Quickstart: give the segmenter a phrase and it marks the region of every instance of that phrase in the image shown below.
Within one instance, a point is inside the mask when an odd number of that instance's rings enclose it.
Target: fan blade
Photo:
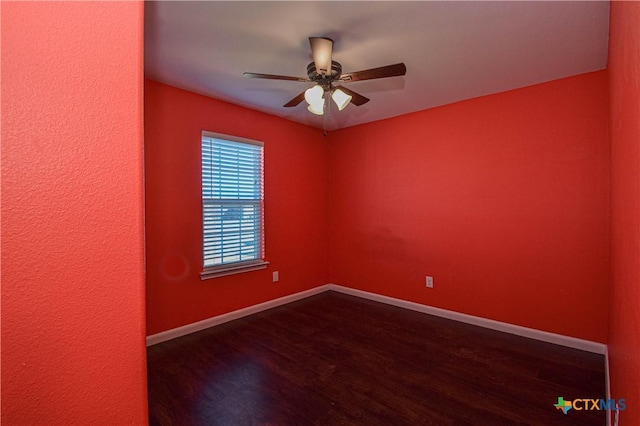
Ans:
[[[251,78],[269,79],[278,80],[298,81],[303,82],[308,82],[311,81],[307,78],[303,78],[288,76],[275,75],[269,74],[254,73],[244,72],[243,76]]]
[[[404,63],[395,64],[361,71],[342,74],[338,80],[345,82],[366,80],[384,78],[389,77],[402,76],[406,74],[406,67]]]
[[[363,96],[343,86],[335,86],[336,89],[339,89],[352,97],[351,102],[352,103],[357,106],[360,106],[368,102],[369,102],[370,99]]]
[[[331,75],[332,56],[333,40],[325,37],[311,37],[309,38],[311,50],[317,73],[321,75]]]
[[[305,92],[304,91],[298,95],[285,104],[284,107],[294,107],[296,106],[304,100],[305,96]]]

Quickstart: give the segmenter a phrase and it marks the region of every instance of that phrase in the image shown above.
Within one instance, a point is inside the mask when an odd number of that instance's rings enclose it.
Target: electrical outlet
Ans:
[[[279,280],[279,271],[274,271],[272,275],[273,277],[273,282],[278,282]]]
[[[434,286],[433,277],[429,276],[426,276],[426,287],[429,288],[433,288]]]

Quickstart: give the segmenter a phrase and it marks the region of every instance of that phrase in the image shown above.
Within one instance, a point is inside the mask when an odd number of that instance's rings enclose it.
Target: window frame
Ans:
[[[264,228],[264,143],[260,141],[203,130],[201,134],[200,145],[201,150],[200,153],[200,177],[201,223],[201,235],[202,271],[199,276],[203,280],[257,270],[266,268],[269,263],[265,259]],[[205,230],[205,205],[232,203],[236,199],[218,200],[218,203],[207,203],[204,195],[203,152],[204,138],[218,139],[229,142],[259,146],[261,148],[260,187],[260,198],[252,200],[237,198],[239,204],[253,204],[258,206],[260,228],[258,238],[258,258],[244,261],[228,262],[206,267],[205,244],[206,239]],[[213,197],[208,200],[215,200]]]

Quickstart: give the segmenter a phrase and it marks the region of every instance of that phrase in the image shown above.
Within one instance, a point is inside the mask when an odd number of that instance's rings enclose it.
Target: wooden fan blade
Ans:
[[[286,76],[267,74],[256,73],[244,72],[243,76],[251,78],[269,79],[278,80],[298,81],[302,82],[306,82],[311,81],[307,78],[302,78],[298,77]]]
[[[359,106],[369,102],[370,99],[363,96],[343,86],[335,86],[336,89],[339,89],[348,95],[352,96],[351,103],[357,106]]]
[[[366,70],[349,73],[345,73],[340,76],[339,80],[345,82],[366,80],[400,76],[406,75],[406,67],[404,63],[395,64]]]
[[[304,91],[298,95],[285,104],[284,107],[294,107],[296,106],[303,101],[305,96],[305,92]]]
[[[309,40],[312,54],[317,73],[321,75],[330,75],[331,73],[332,58],[333,40],[325,37],[310,37]]]

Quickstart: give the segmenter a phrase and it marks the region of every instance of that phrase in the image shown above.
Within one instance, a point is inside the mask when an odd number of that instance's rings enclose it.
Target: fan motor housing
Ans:
[[[307,67],[307,74],[310,80],[315,81],[322,85],[324,84],[328,84],[332,81],[339,78],[342,72],[342,68],[341,64],[335,61],[332,61],[331,71],[330,74],[326,74],[326,75],[318,73],[314,62],[311,62]]]

